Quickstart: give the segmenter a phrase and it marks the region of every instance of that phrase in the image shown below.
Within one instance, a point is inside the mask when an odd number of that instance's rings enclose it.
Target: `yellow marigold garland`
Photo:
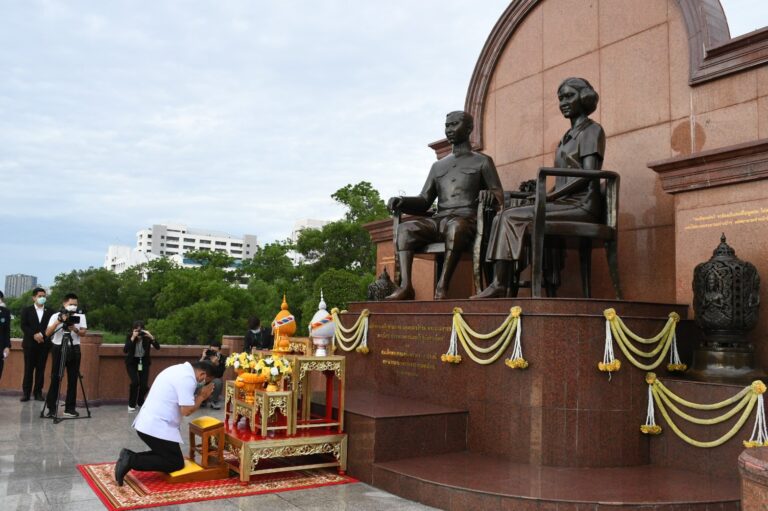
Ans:
[[[618,371],[621,367],[621,362],[615,357],[613,349],[614,337],[625,356],[634,366],[644,370],[651,370],[659,366],[668,352],[670,353],[670,360],[667,366],[668,371],[683,371],[687,370],[687,365],[682,363],[677,350],[675,329],[681,317],[675,312],[670,313],[668,321],[660,332],[652,338],[642,338],[631,331],[624,323],[613,308],[604,310],[604,316],[606,320],[605,331],[606,329],[604,357],[603,361],[598,363],[598,370],[610,373]],[[636,347],[630,342],[630,338],[635,341],[642,344],[659,344],[650,351],[644,351]],[[655,361],[648,364],[644,364],[638,361],[634,355],[645,358],[653,358],[659,356]]]
[[[654,373],[648,373],[645,378],[648,385],[648,411],[645,424],[641,426],[641,431],[646,434],[659,434],[662,428],[655,423],[654,403],[658,407],[667,423],[677,436],[691,445],[703,448],[719,447],[731,438],[743,427],[752,411],[756,407],[755,422],[750,439],[743,442],[744,447],[768,446],[768,428],[766,424],[764,401],[763,395],[766,391],[766,386],[760,381],[755,381],[730,398],[716,403],[700,404],[688,401],[675,394],[660,381]],[[740,417],[729,431],[717,439],[710,441],[698,441],[685,434],[674,422],[670,416],[668,409],[683,419],[696,424],[707,425],[717,424],[726,421],[741,412]],[[718,410],[736,404],[730,410],[716,417],[705,419],[695,417],[679,409],[675,403],[697,410]]]
[[[521,346],[521,338],[522,322],[520,317],[522,312],[520,307],[515,306],[510,309],[510,313],[499,327],[488,333],[482,334],[475,331],[469,326],[462,316],[463,309],[456,307],[453,312],[451,336],[448,351],[441,356],[441,362],[459,364],[463,359],[458,353],[459,342],[471,360],[482,365],[489,365],[496,361],[504,353],[514,337],[515,341],[512,356],[504,361],[506,366],[515,369],[523,369],[528,367],[528,363],[523,356]],[[472,339],[489,340],[495,337],[499,337],[490,346],[481,347]],[[478,354],[483,355],[493,353],[487,358],[481,358]]]
[[[362,354],[370,353],[367,345],[368,319],[370,312],[367,308],[362,311],[352,327],[348,328],[344,327],[339,316],[340,312],[338,308],[331,309],[331,315],[334,321],[334,341],[343,351],[350,352],[354,350]],[[344,334],[353,334],[348,337]]]

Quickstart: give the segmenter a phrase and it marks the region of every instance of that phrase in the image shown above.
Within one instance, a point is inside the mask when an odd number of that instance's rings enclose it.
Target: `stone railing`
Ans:
[[[81,372],[83,376],[83,383],[89,404],[98,405],[104,403],[122,403],[128,400],[129,379],[125,366],[125,357],[122,344],[102,344],[102,334],[95,332],[81,338]],[[205,346],[197,345],[162,345],[158,351],[152,348],[150,372],[150,385],[158,373],[169,366],[187,361],[199,360]],[[5,365],[0,384],[0,394],[11,395],[20,395],[24,368],[21,339],[13,339],[9,356],[5,361]],[[243,350],[243,336],[222,336],[222,351],[226,354]],[[51,373],[51,359],[49,355],[45,376],[44,392],[47,390]],[[78,387],[78,400],[82,400],[82,394]],[[226,378],[232,377],[225,373]]]

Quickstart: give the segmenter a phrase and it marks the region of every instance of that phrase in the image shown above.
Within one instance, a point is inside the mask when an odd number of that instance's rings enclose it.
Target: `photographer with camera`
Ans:
[[[46,400],[47,413],[45,417],[55,417],[58,398],[60,381],[63,376],[62,372],[66,369],[67,379],[67,390],[64,417],[73,418],[80,416],[76,410],[77,382],[79,374],[81,356],[80,347],[81,336],[85,335],[87,331],[86,316],[78,310],[78,296],[73,293],[67,293],[64,298],[61,310],[50,318],[46,332],[46,336],[50,338],[52,343],[52,362],[51,381]],[[66,357],[62,362],[62,352],[66,352]]]
[[[149,331],[145,330],[144,321],[138,320],[133,322],[133,328],[128,334],[123,350],[126,355],[125,362],[127,371],[130,379],[128,412],[134,412],[139,407],[143,405],[149,388],[148,382],[151,359],[150,354],[151,347],[160,350],[160,344]]]
[[[212,383],[214,384],[213,391],[209,399],[202,403],[200,407],[205,407],[210,401],[210,408],[217,410],[221,408],[219,401],[223,388],[223,376],[225,369],[225,365],[221,353],[221,341],[211,340],[208,348],[203,351],[200,361],[206,361],[210,362],[213,368]]]

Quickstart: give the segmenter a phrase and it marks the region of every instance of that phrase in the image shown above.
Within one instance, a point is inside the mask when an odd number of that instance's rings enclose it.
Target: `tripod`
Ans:
[[[61,396],[62,381],[64,377],[67,362],[70,352],[74,353],[74,346],[71,333],[65,332],[62,337],[60,357],[58,371],[56,378],[58,379],[58,391],[56,395],[56,402],[54,408],[53,424],[57,424],[65,420],[91,418],[91,415],[84,387],[82,373],[78,370],[78,376],[80,387],[83,397],[87,414],[85,416],[71,417],[60,417],[59,412]],[[40,418],[45,418],[45,410],[48,405],[47,399],[40,413]],[[68,380],[68,393],[70,383]]]

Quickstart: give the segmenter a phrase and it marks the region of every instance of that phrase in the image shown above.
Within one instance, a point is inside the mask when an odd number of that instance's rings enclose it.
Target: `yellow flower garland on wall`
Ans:
[[[442,362],[459,364],[463,359],[458,353],[458,344],[460,343],[471,360],[482,365],[488,365],[494,363],[504,353],[514,337],[515,342],[512,356],[504,361],[506,366],[515,369],[523,369],[528,367],[528,362],[523,358],[521,346],[521,333],[522,329],[521,308],[516,306],[510,309],[510,313],[499,327],[488,333],[482,334],[473,330],[462,316],[463,310],[457,307],[453,309],[452,328],[449,347],[447,353],[441,355]],[[488,347],[480,347],[472,338],[486,341],[498,336],[497,340]],[[481,358],[481,355],[492,353],[488,358]]]
[[[632,332],[618,315],[614,309],[610,308],[603,311],[606,319],[605,332],[606,330],[604,357],[603,361],[597,364],[600,371],[611,373],[619,370],[621,366],[620,360],[616,359],[613,350],[613,339],[615,338],[621,350],[629,361],[636,367],[646,371],[654,369],[660,365],[669,351],[670,360],[666,368],[671,371],[685,371],[688,367],[681,362],[677,349],[676,340],[676,326],[680,319],[679,315],[674,312],[670,313],[668,321],[660,332],[652,338],[643,338]],[[628,338],[642,344],[659,344],[650,351],[643,351],[632,344]],[[639,361],[634,355],[648,359],[657,357],[655,361],[645,364]]]
[[[742,443],[747,447],[768,446],[768,428],[766,424],[764,401],[763,395],[766,391],[766,386],[761,381],[757,380],[730,398],[716,403],[708,404],[699,404],[688,401],[676,395],[661,382],[654,373],[648,373],[645,381],[649,384],[648,401],[648,411],[645,424],[641,428],[642,432],[648,434],[659,434],[662,428],[655,423],[655,416],[654,403],[658,407],[667,423],[677,436],[691,445],[703,448],[719,447],[731,438],[742,428],[752,411],[756,406],[755,422],[750,439]],[[698,441],[683,433],[673,421],[667,409],[688,422],[704,425],[711,425],[723,422],[742,412],[739,418],[730,430],[716,440],[710,441]],[[734,405],[730,410],[716,417],[706,419],[693,416],[681,410],[675,403],[696,410],[718,410]]]
[[[366,354],[370,351],[367,345],[368,319],[370,312],[368,309],[364,309],[360,314],[353,326],[349,328],[345,328],[341,322],[338,308],[333,308],[331,312],[334,322],[334,342],[344,351],[348,352],[355,350],[360,353]],[[344,334],[353,334],[348,336]]]

